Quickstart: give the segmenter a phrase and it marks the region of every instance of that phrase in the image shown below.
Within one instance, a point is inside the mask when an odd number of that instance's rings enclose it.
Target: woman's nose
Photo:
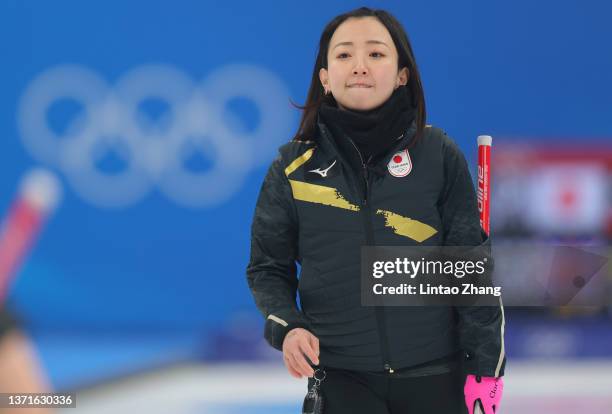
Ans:
[[[355,75],[367,75],[368,70],[364,62],[363,58],[359,57],[356,59],[356,63],[352,73]]]

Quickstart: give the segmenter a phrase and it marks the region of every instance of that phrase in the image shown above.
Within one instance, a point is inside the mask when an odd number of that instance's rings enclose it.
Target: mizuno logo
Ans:
[[[336,164],[337,160],[334,160],[334,161],[330,166],[323,170],[322,170],[319,168],[312,170],[308,171],[311,172],[312,172],[320,174],[323,178],[327,177],[328,171]]]

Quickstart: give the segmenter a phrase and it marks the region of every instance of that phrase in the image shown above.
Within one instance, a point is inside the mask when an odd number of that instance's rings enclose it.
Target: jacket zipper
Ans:
[[[361,214],[362,215],[367,245],[370,246],[374,245],[374,240],[372,224],[371,220],[370,207],[368,203],[369,185],[369,172],[368,167],[362,156],[360,151],[351,139],[347,137],[349,141],[353,146],[357,152],[361,161],[362,165],[363,178],[365,183],[365,192],[362,205]],[[375,309],[379,338],[381,342],[381,349],[383,361],[383,368],[390,373],[394,373],[394,371],[390,365],[388,341],[384,313],[384,308],[380,306],[376,306]],[[370,158],[368,162],[372,159]]]

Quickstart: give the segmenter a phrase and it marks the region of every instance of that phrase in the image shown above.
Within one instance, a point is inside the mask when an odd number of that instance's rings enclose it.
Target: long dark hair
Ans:
[[[299,141],[313,140],[316,129],[317,113],[320,106],[326,99],[334,100],[332,94],[325,96],[323,87],[320,82],[319,75],[319,69],[328,67],[327,56],[330,40],[339,25],[349,18],[376,17],[388,30],[398,52],[398,70],[404,67],[408,67],[409,75],[408,84],[416,110],[416,138],[413,143],[421,136],[425,127],[426,117],[426,112],[424,94],[420,76],[409,39],[401,23],[392,15],[384,10],[362,7],[337,16],[329,22],[324,29],[320,39],[318,52],[305,105],[301,106],[291,102],[293,106],[303,111],[299,127],[293,139]]]

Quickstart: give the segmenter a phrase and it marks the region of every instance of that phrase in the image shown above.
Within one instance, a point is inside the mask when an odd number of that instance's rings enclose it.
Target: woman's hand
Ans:
[[[308,331],[302,328],[295,328],[287,333],[283,342],[283,358],[286,366],[290,374],[295,378],[310,377],[314,376],[314,371],[305,357],[307,357],[315,365],[319,364],[318,355],[319,357],[319,340],[312,334]]]
[[[465,399],[469,414],[473,414],[481,410],[476,411],[474,407],[476,400],[480,401],[481,405],[484,410],[484,414],[494,414],[499,412],[500,403],[502,396],[504,383],[502,377],[482,377],[469,374],[466,379],[466,382],[464,387]]]

